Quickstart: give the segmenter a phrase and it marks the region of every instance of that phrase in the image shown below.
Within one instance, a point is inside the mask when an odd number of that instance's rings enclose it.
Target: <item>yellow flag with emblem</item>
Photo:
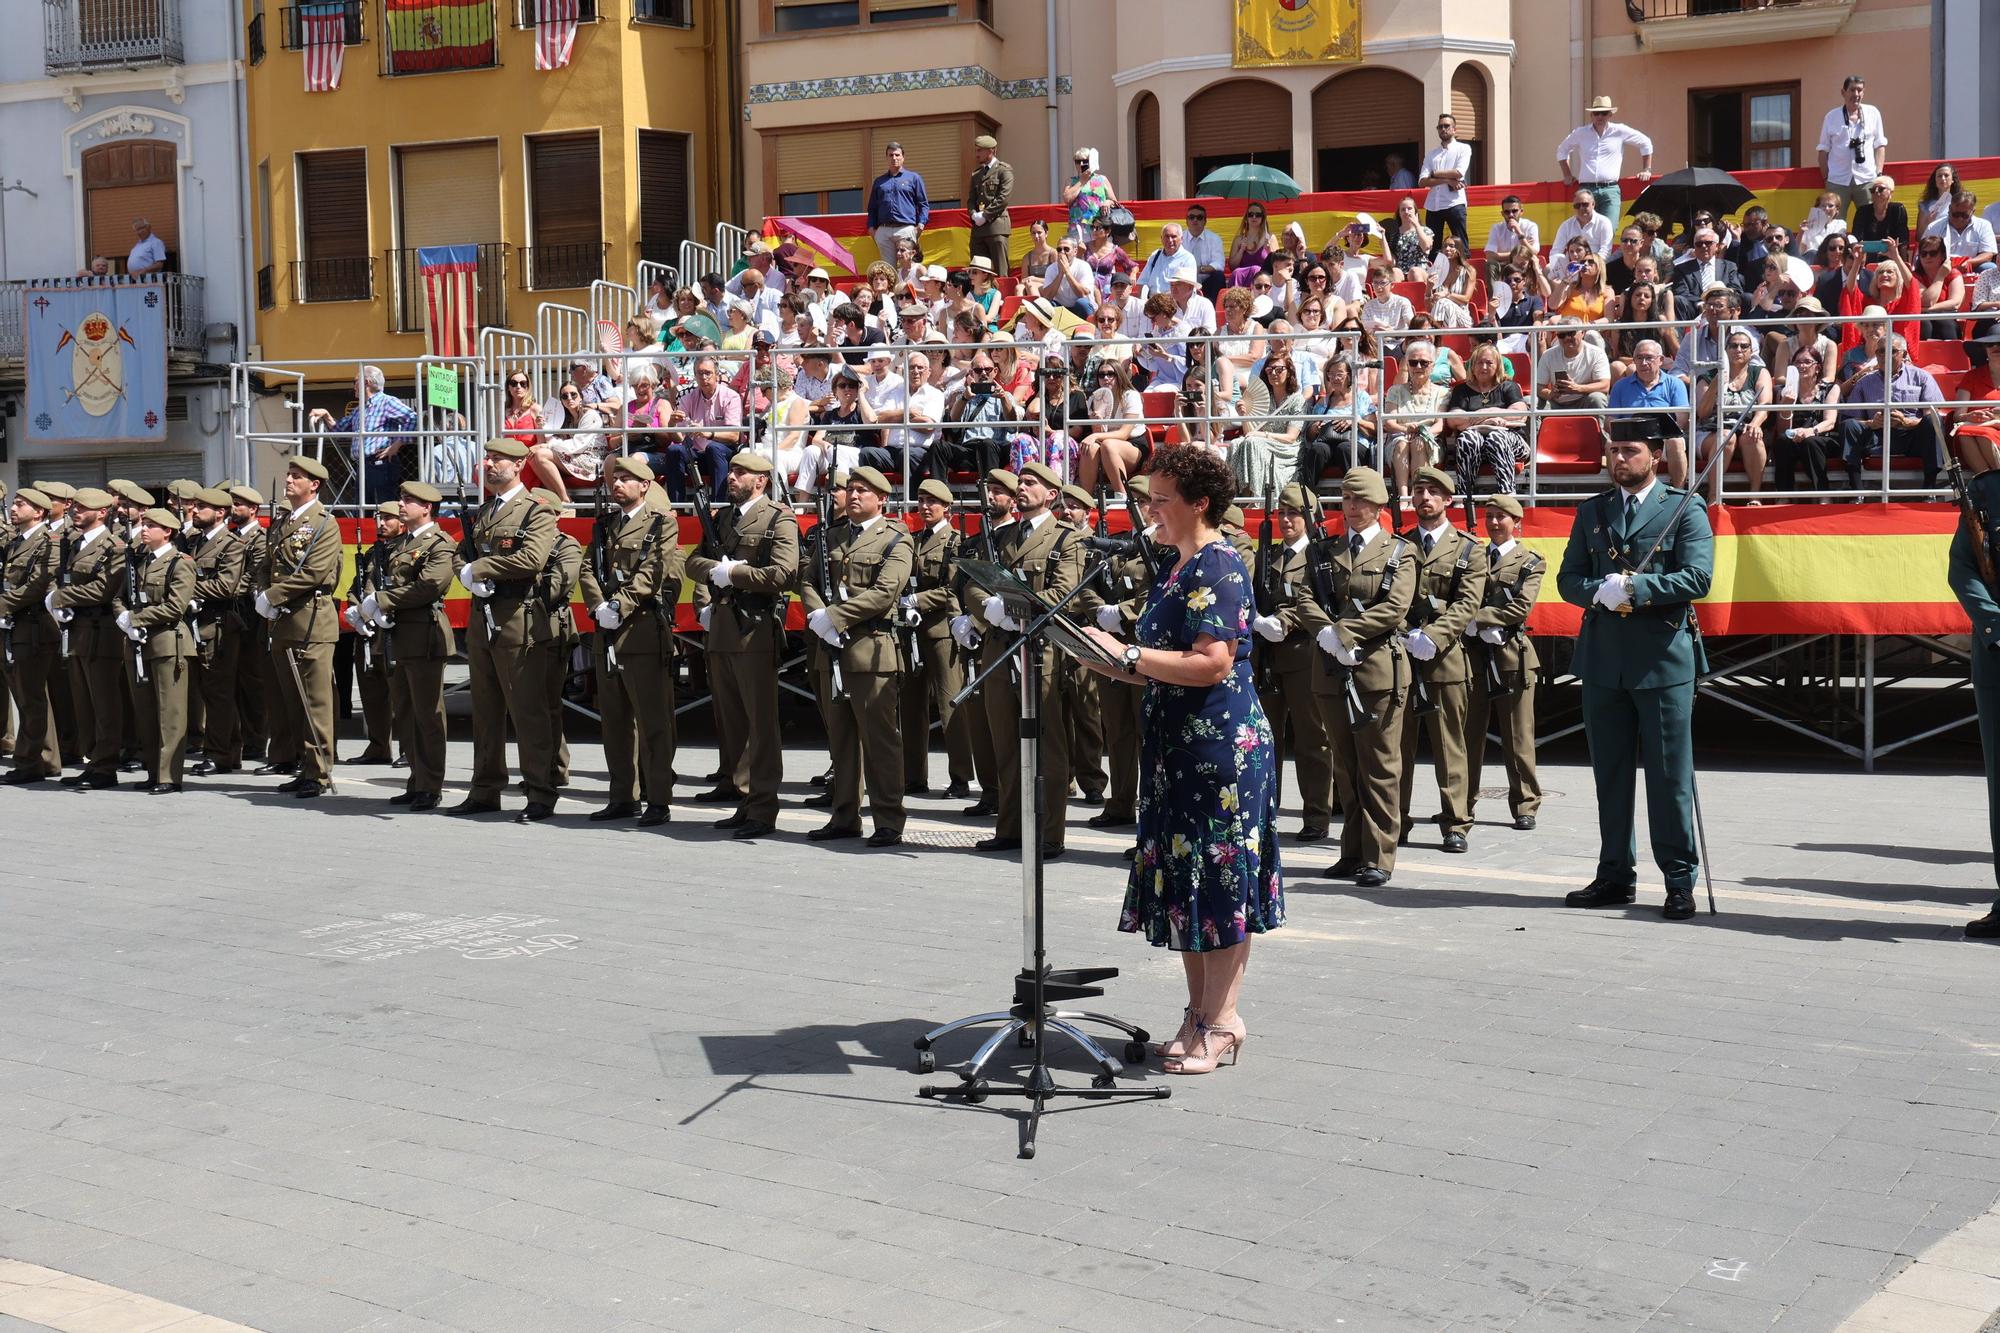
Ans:
[[[1239,68],[1308,65],[1332,62],[1352,62],[1361,60],[1360,0],[1235,0],[1234,65]]]

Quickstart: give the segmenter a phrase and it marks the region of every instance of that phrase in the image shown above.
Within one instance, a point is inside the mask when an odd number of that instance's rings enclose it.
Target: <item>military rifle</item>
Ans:
[[[1132,492],[1128,489],[1123,493],[1126,508],[1138,553],[1145,566],[1150,584],[1157,581],[1158,573],[1156,557],[1145,534],[1146,528],[1144,517]]]
[[[702,535],[697,554],[706,559],[720,562],[727,554],[713,511],[711,497],[691,455],[687,467],[690,501]],[[747,637],[753,629],[750,614],[738,604],[731,588],[716,591],[713,601],[727,605],[737,624],[739,635]],[[656,610],[663,610],[663,604],[656,599]]]
[[[1276,615],[1280,604],[1279,584],[1282,578],[1282,565],[1275,555],[1275,528],[1278,490],[1275,475],[1267,482],[1261,528],[1255,554],[1253,578],[1253,593],[1256,611],[1259,616],[1272,617]],[[1274,684],[1271,645],[1260,637],[1253,647],[1254,663],[1253,674],[1258,684],[1268,689]]]
[[[56,578],[57,588],[64,588],[70,585],[72,563],[75,549],[70,534],[65,533],[60,542]],[[70,643],[70,620],[57,614],[59,629],[59,656],[66,661],[69,657]]]
[[[595,523],[589,549],[590,567],[600,587],[604,601],[611,602],[622,588],[622,575],[609,553],[609,531],[611,512],[607,499],[605,480],[608,469],[601,469],[595,492]],[[595,631],[603,648],[607,675],[617,675],[622,669],[618,658],[613,632],[598,624]]]
[[[907,668],[913,672],[921,667],[921,628],[922,617],[915,604],[915,598],[920,592],[920,560],[916,560],[913,541],[913,557],[906,591],[911,603],[905,608],[900,601],[892,614],[905,652]]]
[[[1955,458],[1945,471],[1957,503],[1972,549],[1976,572],[1990,594],[2000,598],[2000,576],[1987,532],[1971,496],[1962,461]]]
[[[830,611],[836,604],[832,586],[830,563],[830,548],[831,498],[826,485],[816,488],[815,556],[815,582],[822,606]],[[846,697],[840,665],[840,644],[824,645],[828,655],[830,671],[830,698]]]
[[[139,574],[139,562],[140,548],[136,542],[127,546],[125,553],[124,602],[128,609],[138,609],[145,605]],[[149,679],[145,663],[144,648],[148,636],[146,631],[140,630],[138,636],[132,640],[135,683],[145,684]]]
[[[0,661],[11,668],[14,664],[13,639],[13,616],[0,614]],[[9,590],[6,574],[7,563],[21,544],[21,539],[16,536],[0,554],[0,600],[4,600]]]

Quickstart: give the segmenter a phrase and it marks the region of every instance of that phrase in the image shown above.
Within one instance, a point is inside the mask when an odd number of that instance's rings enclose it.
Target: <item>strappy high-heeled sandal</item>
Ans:
[[[1185,1007],[1183,1022],[1174,1037],[1164,1042],[1153,1042],[1150,1049],[1154,1055],[1166,1059],[1179,1059],[1188,1052],[1189,1043],[1193,1041],[1200,1026],[1199,1017],[1191,1007]]]
[[[1184,1055],[1167,1061],[1163,1066],[1164,1071],[1171,1074],[1192,1075],[1211,1073],[1224,1062],[1235,1065],[1248,1034],[1228,1029],[1211,1028],[1204,1024],[1198,1027],[1194,1048]]]

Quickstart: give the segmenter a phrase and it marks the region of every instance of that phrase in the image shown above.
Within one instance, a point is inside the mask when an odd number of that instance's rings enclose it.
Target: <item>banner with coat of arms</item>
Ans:
[[[1235,12],[1233,66],[1240,68],[1291,66],[1360,61],[1362,55],[1360,0],[1234,0]]]
[[[167,378],[167,299],[163,284],[123,282],[27,287],[23,293],[24,307],[27,439],[36,441],[101,442],[143,442],[164,440]]]

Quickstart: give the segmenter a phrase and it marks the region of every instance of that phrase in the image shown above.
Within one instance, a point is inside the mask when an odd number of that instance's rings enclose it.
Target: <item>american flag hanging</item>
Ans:
[[[299,18],[304,60],[304,88],[306,92],[329,92],[338,88],[343,70],[347,17],[345,3],[301,5]]]
[[[478,246],[472,244],[418,248],[417,256],[427,307],[427,337],[431,355],[446,357],[468,357],[473,354],[477,333]]]
[[[535,30],[536,34],[535,69],[546,71],[564,67],[569,63],[579,24],[580,0],[538,0],[536,7]]]

